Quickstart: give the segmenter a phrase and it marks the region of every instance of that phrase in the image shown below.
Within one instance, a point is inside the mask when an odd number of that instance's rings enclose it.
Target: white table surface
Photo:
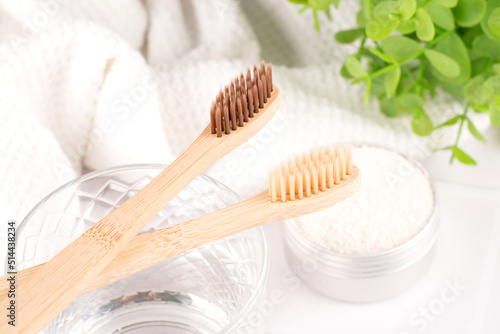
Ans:
[[[454,333],[500,333],[500,130],[492,129],[487,132],[487,145],[470,140],[462,146],[478,161],[479,166],[474,167],[464,166],[455,162],[451,167],[448,163],[449,153],[437,153],[423,162],[435,179],[440,215],[440,227],[436,257],[430,269],[418,283],[407,291],[393,298],[376,303],[354,304],[335,301],[319,294],[303,284],[289,284],[285,278],[291,271],[285,259],[280,223],[271,224],[265,227],[271,252],[270,276],[268,286],[268,297],[262,304],[261,314],[266,317],[266,334],[318,333],[369,333],[373,334]],[[427,311],[431,305],[440,303],[441,293],[450,284],[459,284],[454,301],[444,304],[444,309],[437,309],[437,314]]]

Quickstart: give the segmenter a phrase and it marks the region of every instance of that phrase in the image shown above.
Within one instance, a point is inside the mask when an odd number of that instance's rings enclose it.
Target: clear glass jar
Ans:
[[[414,285],[427,271],[434,258],[438,231],[438,221],[435,191],[432,179],[422,165],[398,153],[403,159],[417,168],[426,176],[432,189],[434,201],[432,214],[423,229],[411,239],[397,247],[382,252],[365,255],[353,255],[337,253],[326,249],[315,244],[305,237],[295,226],[293,222],[287,221],[283,223],[283,231],[285,243],[285,255],[293,271],[309,286],[322,294],[335,299],[351,302],[370,302],[382,300],[396,295]]]
[[[168,260],[97,290],[80,296],[44,329],[43,333],[133,333],[263,333],[264,318],[256,316],[258,304],[263,297],[267,281],[269,261],[267,244],[263,230],[259,227],[217,241]],[[116,167],[87,174],[64,185],[43,199],[26,217],[18,227],[17,252],[18,270],[45,262],[119,205],[133,195],[167,166],[147,164]],[[140,233],[145,233],[185,221],[236,203],[241,199],[226,186],[202,174],[169,203]]]

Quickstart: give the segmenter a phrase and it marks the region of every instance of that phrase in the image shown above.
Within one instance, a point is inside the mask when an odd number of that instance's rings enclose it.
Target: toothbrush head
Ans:
[[[248,67],[246,79],[242,73],[235,77],[233,81],[218,93],[210,108],[210,119],[211,133],[221,137],[225,134],[229,134],[234,131],[243,126],[253,118],[267,106],[268,102],[272,102],[277,99],[269,101],[275,92],[272,79],[272,64],[266,65],[262,60],[258,69],[256,64],[253,67],[254,76],[251,75],[252,71]]]
[[[310,197],[337,187],[350,178],[359,176],[359,170],[352,163],[352,155],[350,147],[346,146],[333,146],[335,147],[322,148],[300,155],[295,156],[269,172],[269,196],[272,202],[284,202],[304,199]]]

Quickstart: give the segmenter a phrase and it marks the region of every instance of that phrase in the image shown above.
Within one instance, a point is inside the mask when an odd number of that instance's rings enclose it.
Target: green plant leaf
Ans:
[[[389,100],[394,94],[395,93],[398,86],[401,74],[401,70],[398,64],[396,66],[384,75],[384,86],[386,95]]]
[[[492,92],[497,95],[500,95],[500,75],[492,75],[494,76],[490,76],[486,81],[484,86],[485,86],[490,89],[491,89]]]
[[[473,40],[472,47],[473,51],[478,55],[490,58],[494,60],[500,60],[500,41],[490,39],[485,35],[479,35]]]
[[[496,74],[500,75],[500,64],[496,63],[497,64],[493,64],[491,68],[492,72],[495,74]]]
[[[426,136],[430,134],[434,129],[434,127],[432,121],[422,108],[419,108],[415,113],[413,118],[412,121],[412,128],[415,133],[420,136]]]
[[[344,44],[348,44],[353,42],[357,39],[364,35],[364,30],[366,29],[361,28],[357,28],[355,29],[348,30],[342,31],[340,31],[335,34],[335,38],[337,42]]]
[[[500,127],[500,96],[496,95],[494,100],[490,105],[489,111],[490,121],[493,126]]]
[[[470,119],[467,119],[467,124],[469,131],[474,137],[480,141],[485,142],[486,142],[486,140],[483,135],[479,132],[473,123]]]
[[[371,89],[370,93],[374,96],[376,96],[379,101],[385,97],[385,90],[384,86],[383,77],[376,77],[372,79]]]
[[[439,85],[439,89],[440,88],[455,98],[461,100],[465,98],[463,93],[464,87],[465,84],[453,84],[441,82],[436,82],[433,84],[438,85]],[[436,73],[432,73],[433,76]],[[443,78],[445,78],[444,75]]]
[[[408,34],[412,33],[416,30],[416,26],[413,20],[401,20],[398,25],[396,30],[403,34]]]
[[[446,8],[431,2],[427,4],[425,8],[435,25],[445,30],[454,30],[455,28],[454,20],[452,12],[449,8]]]
[[[456,33],[450,33],[443,38],[436,44],[435,51],[442,53],[453,59],[457,63],[460,70],[459,75],[452,78],[447,77],[443,75],[433,67],[433,75],[442,82],[455,85],[463,83],[470,79],[471,71],[471,65],[467,50],[463,42]]]
[[[462,117],[462,115],[458,115],[454,117],[437,126],[436,125],[436,129],[444,127],[449,126],[455,125]]]
[[[361,28],[365,28],[368,21],[365,17],[363,11],[361,10],[357,12],[356,18],[357,26]]]
[[[500,7],[500,0],[488,0],[486,10],[483,18],[481,21],[481,27],[484,32],[489,38],[500,41],[500,35],[490,29],[489,22],[491,14],[495,11]]]
[[[431,0],[432,3],[439,5],[443,7],[450,8],[455,7],[457,3],[457,0]]]
[[[353,77],[349,72],[346,67],[344,62],[341,68],[340,72],[341,76],[347,79],[352,79]]]
[[[355,56],[351,55],[347,55],[345,61],[345,65],[348,72],[355,78],[363,77],[367,75],[366,71],[363,67],[360,62]]]
[[[398,10],[398,1],[380,1],[375,7],[373,11],[374,16],[396,15],[399,13]]]
[[[471,106],[476,107],[474,106],[482,105],[488,103],[493,99],[493,95],[494,91],[490,84],[487,84],[487,81],[483,75],[478,75],[470,80],[464,87],[464,93],[465,97]]]
[[[451,78],[455,77],[459,75],[460,71],[459,65],[451,58],[444,54],[433,50],[428,49],[424,50],[424,54],[434,68],[446,77]]]
[[[308,3],[310,7],[316,10],[324,10],[328,9],[328,8],[332,2],[332,0],[308,0]]]
[[[471,27],[481,22],[486,10],[486,0],[458,0],[457,5],[453,8],[453,12],[457,25],[464,27]]]
[[[473,158],[472,158],[466,153],[462,150],[455,146],[453,149],[453,155],[461,162],[467,165],[477,165],[477,164]]]
[[[361,0],[361,10],[365,18],[366,22],[367,22],[371,19],[372,15],[372,10],[371,5],[372,1],[370,0]]]
[[[399,0],[397,9],[401,17],[401,18],[406,20],[411,18],[414,14],[416,10],[417,4],[416,0]]]
[[[483,35],[483,31],[480,25],[479,25],[474,26],[474,27],[466,29],[461,29],[460,32],[460,36],[462,40],[468,49],[472,48],[472,44],[474,39],[479,35]]]
[[[404,94],[399,96],[396,101],[396,106],[397,104],[398,109],[406,113],[412,114],[423,107],[423,99],[419,96],[417,94],[411,93],[406,93]]]
[[[397,61],[392,57],[390,56],[385,54],[381,51],[377,49],[372,47],[368,47],[368,50],[387,63],[394,63]]]
[[[418,38],[423,41],[430,41],[434,38],[435,32],[434,26],[430,16],[425,9],[419,8],[416,12],[413,19],[415,23],[416,27],[416,33]]]
[[[308,4],[308,0],[287,0],[290,2],[296,4],[306,5]]]
[[[376,16],[367,23],[366,28],[366,33],[368,37],[375,41],[381,40],[385,38],[391,34],[397,26],[399,24],[399,20],[393,18],[389,15],[380,15]]]
[[[471,60],[471,77],[487,72],[491,69],[492,69],[491,59],[485,57],[479,56],[475,56],[475,60]],[[469,53],[474,57],[474,53],[469,51]]]
[[[496,35],[500,36],[500,8],[496,8],[498,9],[493,10],[489,16],[487,23],[490,30],[490,31]]]
[[[381,41],[381,47],[385,54],[396,59],[399,62],[406,60],[411,57],[413,58],[420,53],[423,49],[421,45],[417,42],[407,37],[401,36],[389,36]]]
[[[398,113],[398,110],[395,99],[387,99],[385,98],[380,101],[380,109],[384,115],[385,114],[388,117],[396,117]]]
[[[481,106],[476,106],[472,107],[475,112],[482,113],[488,113],[489,111],[490,106],[488,105],[479,105]]]

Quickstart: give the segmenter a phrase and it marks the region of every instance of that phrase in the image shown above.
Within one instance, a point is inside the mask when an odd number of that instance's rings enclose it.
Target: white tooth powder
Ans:
[[[310,241],[328,250],[339,253],[356,255],[377,253],[394,248],[406,242],[420,232],[429,220],[434,210],[434,194],[428,177],[416,166],[398,154],[386,149],[366,145],[352,148],[353,152],[353,163],[359,167],[361,172],[361,186],[358,192],[350,198],[328,209],[295,219],[291,222]]]

